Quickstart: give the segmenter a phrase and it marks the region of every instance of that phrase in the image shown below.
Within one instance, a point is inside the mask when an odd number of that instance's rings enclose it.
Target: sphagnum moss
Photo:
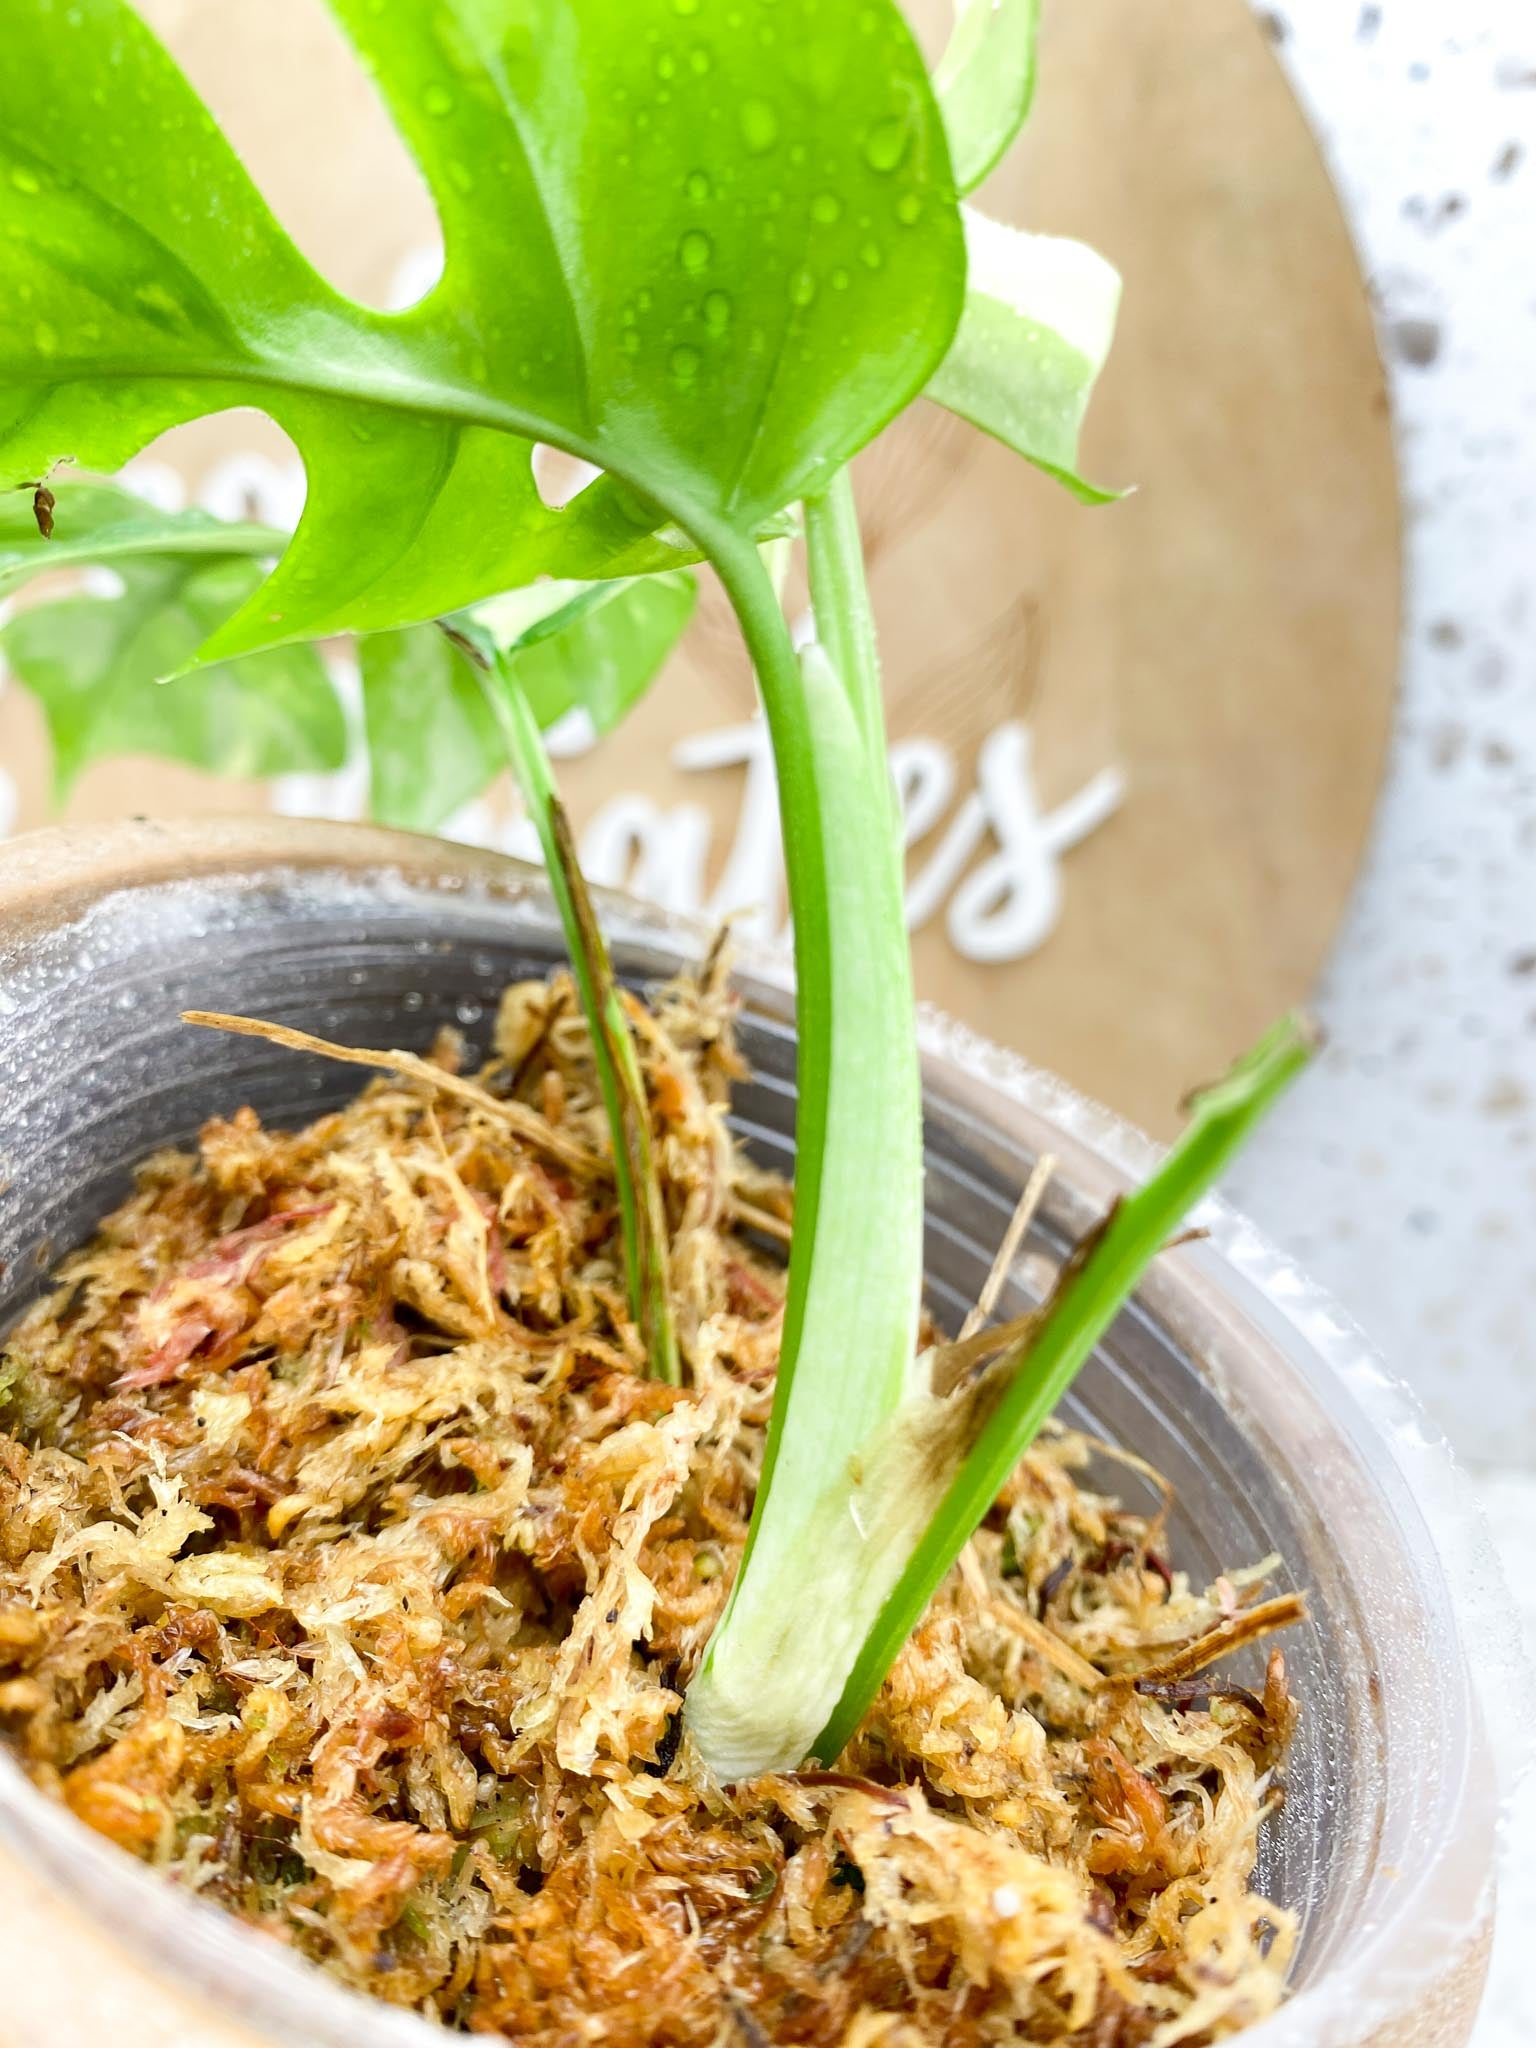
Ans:
[[[1263,1602],[1264,1563],[1194,1591],[1164,1554],[1165,1530],[1088,1488],[1082,1440],[1048,1433],[1018,1466],[835,1765],[720,1786],[681,1729],[682,1696],[723,1606],[746,1536],[774,1386],[785,1278],[770,1244],[789,1224],[791,1194],[737,1153],[723,1117],[738,1059],[719,979],[674,985],[635,1018],[668,1214],[683,1389],[650,1379],[629,1306],[591,1047],[568,981],[507,991],[489,1064],[464,1088],[457,1043],[294,1135],[265,1131],[248,1109],[206,1127],[197,1155],[162,1154],[10,1340],[10,1435],[0,1439],[0,1713],[33,1778],[100,1833],[362,1990],[462,2027],[553,2047],[600,2032],[620,2048],[766,2040],[858,2048],[1022,2042],[1148,2048],[1221,2040],[1278,2003],[1292,1923],[1247,1887],[1294,1717],[1278,1653],[1261,1692],[1223,1683],[1207,1667],[1231,1643],[1295,1619],[1295,1601]]]

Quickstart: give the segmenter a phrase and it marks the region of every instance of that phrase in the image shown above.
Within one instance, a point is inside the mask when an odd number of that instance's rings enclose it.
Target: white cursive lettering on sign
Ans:
[[[1041,946],[1060,922],[1062,856],[1110,819],[1125,798],[1124,776],[1117,767],[1101,770],[1064,802],[1044,812],[1035,789],[1028,729],[1021,721],[1007,721],[988,735],[977,758],[977,786],[956,808],[931,856],[914,872],[907,893],[908,925],[920,930],[948,903],[946,926],[951,942],[965,958],[993,964],[1023,957]],[[736,913],[752,938],[774,940],[784,937],[784,878],[773,763],[766,728],[758,719],[683,739],[672,752],[675,765],[691,773],[743,767],[745,776],[738,826],[720,880],[705,898],[710,831],[705,814],[689,803],[667,811],[643,794],[623,794],[602,807],[583,834],[582,859],[594,880],[648,895],[679,912]],[[909,851],[938,827],[952,799],[958,774],[951,753],[935,741],[915,737],[896,743],[890,755]]]
[[[977,759],[977,788],[963,800],[930,860],[911,881],[906,904],[910,928],[922,928],[949,896],[946,925],[952,943],[963,956],[982,963],[1018,959],[1038,949],[1059,923],[1062,897],[1061,856],[1109,820],[1124,799],[1124,776],[1116,766],[1102,769],[1063,803],[1045,813],[1040,808],[1032,770],[1030,733],[1021,721],[1006,721],[986,736]],[[966,868],[991,834],[995,849],[967,874]],[[907,808],[909,846],[914,839],[912,810]]]
[[[1036,792],[1030,734],[1024,722],[1010,719],[987,734],[978,753],[974,788],[952,809],[959,776],[952,751],[934,740],[916,737],[894,742],[889,755],[912,866],[906,900],[908,926],[920,930],[943,911],[949,940],[963,957],[984,964],[1024,958],[1046,942],[1062,917],[1062,857],[1112,818],[1125,797],[1125,778],[1116,765],[1101,769],[1064,801],[1045,811]],[[745,937],[772,943],[787,939],[787,912],[774,766],[766,726],[755,718],[682,739],[673,750],[673,764],[690,775],[745,770],[738,823],[717,884],[708,888],[713,825],[704,807],[688,802],[666,807],[642,792],[625,792],[602,805],[581,836],[582,862],[593,882],[631,890],[679,914],[735,915]],[[283,813],[354,819],[367,809],[367,771],[356,663],[349,655],[326,652],[346,714],[351,742],[347,766],[335,776],[282,776],[273,787],[274,807]],[[224,518],[255,518],[291,530],[303,506],[303,466],[249,453],[228,457],[204,481],[198,502]],[[537,859],[537,840],[528,819],[503,817],[481,798],[465,805],[444,827],[445,836]],[[188,497],[183,479],[164,462],[141,458],[124,475],[131,488],[166,510],[180,509]],[[589,721],[575,713],[549,735],[552,756],[570,759],[596,744]],[[408,304],[434,281],[441,253],[423,250],[397,281],[395,299]],[[15,792],[0,774],[0,837],[16,810]],[[915,851],[935,832],[938,843],[922,858]],[[813,631],[808,615],[798,637]]]

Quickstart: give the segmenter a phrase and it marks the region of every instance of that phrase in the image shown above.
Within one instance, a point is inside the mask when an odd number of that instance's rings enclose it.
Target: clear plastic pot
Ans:
[[[1467,2039],[1487,1957],[1499,1800],[1490,1754],[1513,1740],[1501,1723],[1491,1743],[1451,1597],[1475,1605],[1479,1639],[1497,1642],[1500,1617],[1475,1519],[1457,1500],[1448,1455],[1345,1318],[1239,1219],[1211,1204],[1211,1239],[1166,1256],[1074,1392],[1069,1419],[1151,1461],[1178,1489],[1174,1552],[1195,1576],[1278,1551],[1312,1608],[1286,1649],[1304,1711],[1283,1813],[1268,1832],[1260,1884],[1304,1916],[1293,1999],[1247,2037],[1258,2048],[1453,2048]],[[35,835],[0,852],[0,1321],[123,1191],[131,1165],[158,1146],[191,1139],[204,1117],[250,1100],[269,1120],[304,1120],[356,1089],[355,1070],[179,1025],[184,1006],[247,1011],[361,1045],[424,1045],[444,1021],[482,1035],[506,980],[546,969],[564,950],[538,874],[496,857],[373,830],[249,820]],[[232,2048],[238,2043],[425,2048],[442,2035],[417,2018],[361,2002],[88,1834],[0,1755],[0,2040],[85,2048]],[[929,1300],[952,1323],[975,1296],[1033,1159],[1048,1149],[1061,1164],[1015,1278],[1019,1299],[1152,1155],[1146,1142],[1066,1089],[944,1019],[926,1016]],[[740,1092],[736,1123],[764,1159],[792,1161],[793,1043],[782,973],[769,966],[742,973],[753,1082]],[[640,981],[698,957],[708,934],[614,899],[605,908],[621,970]],[[1134,1500],[1132,1476],[1116,1467],[1109,1483]]]

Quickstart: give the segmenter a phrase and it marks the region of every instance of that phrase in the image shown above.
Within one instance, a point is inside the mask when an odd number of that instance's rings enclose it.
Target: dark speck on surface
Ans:
[[[1464,194],[1450,192],[1432,200],[1421,194],[1410,195],[1403,203],[1402,210],[1406,218],[1416,221],[1428,233],[1433,233],[1443,226],[1463,215],[1467,210],[1468,202]]]
[[[1502,181],[1511,177],[1523,161],[1525,152],[1523,144],[1518,139],[1511,139],[1504,144],[1495,158],[1490,172],[1494,179]]]
[[[1439,359],[1444,334],[1438,321],[1421,318],[1404,318],[1392,322],[1388,329],[1388,337],[1394,352],[1403,363],[1415,368],[1429,368]]]
[[[1289,32],[1288,23],[1282,15],[1272,9],[1260,11],[1258,18],[1259,25],[1267,40],[1273,45],[1278,46],[1285,41]]]

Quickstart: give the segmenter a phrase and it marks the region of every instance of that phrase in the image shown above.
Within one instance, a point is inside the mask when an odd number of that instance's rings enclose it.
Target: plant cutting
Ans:
[[[1087,1578],[1073,1621],[1053,1617],[1061,1561],[1023,1560],[1049,1521],[1008,1496],[1037,1432],[1150,1263],[1307,1055],[1305,1028],[1289,1019],[1203,1097],[1170,1160],[1084,1243],[1036,1310],[950,1339],[922,1327],[922,1109],[895,814],[849,460],[918,395],[951,407],[1087,498],[1075,438],[1114,318],[1114,276],[1089,250],[989,224],[960,203],[1018,132],[1033,88],[1033,7],[966,5],[933,80],[889,0],[824,17],[808,0],[332,3],[432,187],[447,244],[443,282],[406,315],[380,316],[340,299],[299,258],[190,89],[122,0],[28,0],[0,104],[4,148],[0,469],[14,487],[0,576],[86,561],[116,568],[123,591],[27,609],[5,629],[7,657],[48,706],[63,770],[124,740],[152,700],[167,750],[210,760],[241,732],[251,765],[334,759],[338,738],[311,644],[360,634],[376,785],[464,790],[505,757],[525,793],[569,940],[575,991],[512,992],[489,1069],[471,1080],[455,1047],[385,1061],[407,1077],[285,1150],[238,1120],[144,1185],[11,1345],[18,1447],[34,1458],[16,1514],[37,1536],[16,1593],[58,1588],[114,1617],[141,1690],[115,1697],[26,1632],[34,1751],[94,1826],[176,1867],[215,1810],[266,1813],[272,1856],[243,1863],[235,1910],[282,1919],[344,1974],[457,2020],[530,2029],[533,1925],[488,1957],[485,1917],[560,1865],[554,1815],[523,1796],[530,1763],[600,1782],[634,1845],[677,1823],[690,1913],[728,1864],[729,1964],[690,1992],[679,2040],[735,2023],[750,1936],[806,1907],[798,1964],[847,1977],[822,2029],[898,2010],[897,1994],[973,1993],[975,2038],[1087,2039],[1107,2012],[1154,2040],[1209,2039],[1267,2010],[1285,1957],[1280,1915],[1242,1903],[1242,1882],[1291,1711],[1279,1666],[1262,1694],[1207,1683],[1213,1658],[1294,1618],[1295,1602],[1191,1595],[1139,1525],[1088,1551],[1068,1453],[1027,1468],[1076,1533],[1066,1563]],[[725,586],[756,669],[777,763],[795,940],[799,1098],[794,1206],[729,1153],[715,1115],[731,1065],[729,1022],[714,975],[643,1007],[615,986],[538,733],[574,704],[613,724],[684,625],[698,563]],[[432,1706],[383,1703],[336,1776],[299,1646],[262,1618],[284,1612],[328,1641],[349,1601],[335,1580],[390,1528],[421,1585],[351,1619],[430,1609],[490,1534],[544,1582],[477,1577],[455,1616],[506,1602],[518,1627],[481,1633],[508,1681],[543,1652],[541,1706],[488,1685],[472,1738]],[[1050,1891],[1043,1819],[1024,1863],[997,1846],[1031,1803],[1014,1779],[971,1783],[930,1753],[942,1699],[989,1655],[963,1615],[899,1726],[925,1611],[955,1585],[1031,1647],[1035,1674],[960,1713],[953,1746],[1039,1760],[1043,1686],[1079,1694],[1063,1723],[1087,1801],[1067,1892]],[[174,423],[254,402],[288,430],[307,464],[309,497],[294,538],[148,512],[108,484],[61,479],[61,459],[110,471]],[[539,1418],[480,1355],[510,1317],[535,1356],[551,1330],[634,1383],[596,1435],[619,1461],[562,1510],[604,1524],[604,1553],[510,1532],[592,1418],[568,1382]],[[673,1511],[706,1597],[673,1645],[673,1670],[626,1711],[636,1643],[656,1645],[647,1541]],[[63,1468],[147,1406],[188,1456],[136,1468],[119,1513]],[[199,1663],[195,1718],[229,1721],[241,1746],[188,1772],[160,1663]],[[273,1367],[296,1401],[261,1460],[229,1376]],[[797,649],[765,557],[802,529],[816,638]],[[1194,1720],[1229,1804],[1230,1854],[1189,1850],[1210,1786],[1176,1761]],[[533,477],[539,442],[591,462],[601,474],[563,508],[545,504]],[[772,1328],[774,1391],[766,1415],[745,1402],[767,1332],[739,1329],[720,1377],[720,1314]],[[353,1414],[312,1471],[304,1447],[341,1359]],[[413,1271],[405,1297],[358,1281],[371,1242]],[[352,1290],[323,1360],[312,1345],[317,1289]],[[452,1569],[405,1553],[459,1519]],[[752,1250],[752,1230],[791,1236],[782,1282]],[[379,1414],[411,1385],[410,1425],[385,1443]],[[214,678],[233,715],[218,727],[190,707]],[[1135,1634],[1153,1583],[1168,1593],[1156,1640]],[[544,1224],[518,1206],[535,1167],[546,1177]],[[956,1931],[940,1959],[911,1931],[938,1919]],[[652,1814],[635,1759],[674,1788]],[[1206,1876],[1213,1922],[1173,1889]],[[266,1561],[294,1545],[307,1593]],[[391,1652],[402,1678],[417,1649],[402,1619]],[[357,1192],[366,1157],[383,1209]],[[730,1540],[700,1549],[711,1512]]]

